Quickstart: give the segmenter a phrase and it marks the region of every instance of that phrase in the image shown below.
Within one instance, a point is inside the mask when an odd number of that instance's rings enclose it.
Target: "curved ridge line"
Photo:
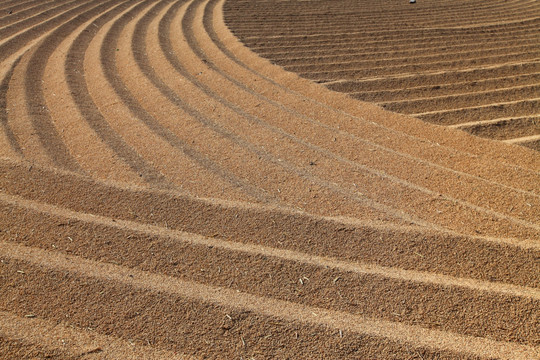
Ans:
[[[152,184],[160,186],[169,187],[170,185],[163,175],[137,153],[130,145],[125,142],[123,138],[112,129],[108,121],[99,110],[91,97],[84,77],[85,71],[83,62],[78,60],[79,53],[76,48],[82,44],[84,51],[81,53],[85,54],[88,45],[93,37],[84,38],[89,34],[83,31],[79,34],[70,47],[66,56],[66,63],[71,62],[72,69],[71,76],[66,77],[67,84],[73,95],[72,97],[82,116],[102,141],[128,165],[135,173],[139,173],[148,184]],[[133,4],[126,2],[121,3],[108,12],[101,14],[99,18],[100,21],[107,20],[109,16],[116,16],[115,11],[127,11],[121,6],[128,6],[128,8],[132,8],[144,5],[145,2],[141,0],[137,3]],[[95,31],[91,24],[87,26]]]
[[[441,331],[427,329],[417,326],[382,320],[370,319],[358,315],[298,304],[249,294],[230,289],[215,287],[107,263],[101,263],[70,255],[60,255],[47,251],[11,243],[0,242],[3,256],[51,269],[73,272],[80,275],[115,282],[140,289],[177,295],[193,300],[211,303],[224,307],[250,311],[268,316],[306,324],[323,325],[337,329],[384,338],[418,347],[420,346],[440,350],[448,350],[460,353],[464,352],[482,357],[521,360],[529,360],[540,356],[540,348],[534,347]]]
[[[505,188],[513,189],[513,188],[468,174],[444,167],[440,165],[436,164],[395,151],[367,140],[362,139],[338,129],[333,128],[301,114],[294,110],[286,108],[283,110],[307,120],[326,129],[332,129],[343,135],[376,147],[405,158],[422,163],[457,174],[500,186]],[[360,168],[365,171],[390,180],[405,186],[409,186],[414,189],[432,195],[437,194],[429,189],[391,175],[385,172],[370,168],[349,160],[308,142],[306,146],[314,147],[315,150],[334,158],[339,161],[347,163]],[[242,89],[260,98],[264,99],[276,107],[281,107],[277,103],[261,94],[256,93],[240,82],[218,68],[212,61],[207,59],[202,49],[191,43],[188,38],[188,43],[190,43],[193,50],[198,56],[205,59],[206,65]],[[465,206],[476,206],[464,200],[457,200],[452,197],[444,196],[450,201],[456,201]],[[518,192],[535,197],[540,197],[540,196],[523,190],[514,189]],[[478,207],[474,210],[484,209],[487,211],[494,211],[485,207]],[[494,216],[499,212],[489,213]],[[194,28],[191,26],[185,28],[192,29]],[[305,141],[301,140],[303,145]],[[500,215],[507,216],[504,213]]]
[[[28,42],[37,40],[38,41],[42,39],[43,33],[48,34],[52,33],[75,17],[82,13],[81,9],[88,7],[89,2],[88,2],[68,10],[63,13],[36,25],[17,34],[0,44],[0,62],[3,62],[10,54],[9,47],[14,47],[16,51],[25,46]]]
[[[440,165],[424,159],[415,157],[411,155],[394,150],[387,147],[359,137],[355,135],[327,125],[302,114],[293,109],[285,108],[284,110],[296,116],[299,116],[308,120],[326,129],[332,130],[342,135],[375,147],[383,151],[403,157],[410,160],[415,161],[446,171],[457,174],[457,175],[469,177],[477,180],[512,190],[517,192],[535,197],[540,197],[540,194],[536,194],[525,190],[516,188],[474,175]],[[246,86],[222,71],[219,70],[212,62],[207,60],[206,64],[213,69],[220,73],[235,84],[252,93],[256,96],[276,106],[280,106],[276,102],[268,98],[261,94],[255,93]]]
[[[104,71],[106,77],[115,93],[125,104],[134,117],[138,118],[151,131],[173,147],[178,149],[188,158],[196,164],[220,177],[226,182],[253,197],[263,202],[273,202],[271,197],[237,176],[223,168],[218,164],[213,161],[181,139],[171,131],[161,124],[139,104],[131,92],[118,74],[116,60],[113,56],[106,56],[105,52],[110,51],[117,40],[109,39],[107,40],[107,36],[112,37],[113,26],[111,27],[105,36],[100,48],[102,61],[107,61],[108,69]],[[122,29],[114,29],[114,31],[119,33]],[[153,6],[160,6],[164,3],[158,3]]]
[[[316,184],[327,189],[332,192],[341,196],[345,196],[362,205],[380,213],[394,218],[417,223],[422,226],[431,227],[431,224],[399,212],[385,205],[381,205],[368,198],[359,195],[347,189],[339,187],[328,181],[321,179],[285,160],[281,159],[270,153],[260,146],[251,143],[240,136],[201,114],[198,110],[187,104],[166,84],[158,76],[154,74],[153,68],[147,64],[147,59],[145,51],[139,51],[135,53],[137,63],[147,77],[171,103],[179,107],[195,118],[205,126],[227,139],[250,152],[259,156],[273,165],[281,168],[308,182]],[[225,106],[219,97],[185,70],[167,50],[163,48],[163,53],[172,66],[195,87],[206,95],[214,99],[222,105]],[[235,107],[230,109],[242,116],[245,120],[258,122],[258,118],[250,117],[239,107]],[[170,41],[170,39],[161,36],[160,41],[160,47],[163,41]],[[170,6],[187,6],[183,3],[175,3]]]
[[[23,152],[20,145],[17,141],[16,137],[12,130],[9,126],[8,121],[7,93],[9,87],[9,83],[16,67],[20,61],[23,55],[21,54],[14,61],[2,80],[0,84],[0,127],[5,135],[10,146],[14,153],[18,156],[23,156]]]
[[[68,79],[73,75],[73,69],[68,59],[69,50],[81,33],[92,34],[94,29],[99,29],[102,24],[102,18],[107,14],[117,12],[122,6],[126,6],[125,1],[120,1],[111,8],[97,14],[68,35],[54,51],[46,64],[43,81],[47,85],[44,89],[44,94],[50,113],[61,133],[62,140],[81,166],[89,176],[111,177],[141,184],[145,181],[137,174],[111,150],[88,124],[73,98],[75,95],[68,86]]]
[[[176,70],[192,83],[201,89],[204,93],[243,117],[248,121],[256,124],[267,130],[285,137],[297,144],[318,152],[327,156],[333,157],[339,161],[341,158],[332,154],[317,146],[311,144],[255,116],[248,113],[238,106],[223,98],[213,90],[204,84],[183,68],[181,61],[166,47],[170,47],[170,40],[167,44],[161,43],[161,49],[167,60]],[[294,172],[314,183],[327,188],[336,193],[348,195],[360,203],[364,205],[399,219],[416,223],[423,226],[430,227],[435,225],[416,216],[404,212],[364,195],[360,196],[355,192],[334,184],[330,181],[318,176],[312,174],[300,168],[290,161],[277,158],[271,153],[267,152],[271,158],[269,160],[284,168]],[[159,26],[160,34],[166,26],[164,19],[168,16],[164,16]],[[185,22],[186,16],[183,16],[182,21],[182,26],[184,33],[189,26]],[[189,12],[194,2],[192,1],[185,11],[185,15]],[[251,144],[250,148],[254,147],[253,151],[260,151],[259,146]],[[180,9],[178,8],[167,14],[173,16]],[[170,37],[162,36],[161,39],[167,39]],[[186,42],[190,42],[186,37]]]
[[[44,214],[50,214],[61,217],[109,227],[119,229],[124,229],[149,235],[164,236],[183,243],[199,245],[255,255],[262,255],[316,266],[333,268],[341,271],[361,274],[376,275],[391,279],[449,287],[456,287],[489,293],[495,293],[540,300],[540,289],[523,286],[492,282],[468,278],[464,278],[424,271],[411,270],[366,263],[356,263],[284,249],[277,248],[256,244],[214,239],[193,233],[165,228],[159,226],[118,219],[113,219],[105,216],[75,211],[44,203],[26,199],[15,195],[10,195],[0,192],[0,202],[6,203],[21,208],[29,209]]]
[[[306,99],[310,102],[341,114],[343,114],[357,121],[368,123],[365,119],[348,113],[342,110],[336,109],[329,106],[314,99],[305,96],[293,90],[287,88],[268,77],[251,68],[245,64],[239,59],[229,50],[224,45],[212,26],[211,32],[218,41],[215,42],[218,47],[232,60],[257,76],[262,78],[289,92]],[[377,127],[381,128],[393,133],[400,134],[415,141],[427,142],[433,146],[440,146],[447,149],[451,152],[469,155],[473,157],[477,155],[443,145],[441,145],[429,139],[423,139],[416,136],[401,132],[378,123],[372,123]],[[235,39],[237,39],[229,30],[223,20],[223,0],[213,1],[214,4],[212,12],[218,14],[218,22],[227,30],[227,35]],[[503,166],[508,167],[513,169],[517,167],[523,170],[536,175],[537,173],[525,167],[504,162]]]
[[[0,38],[7,39],[27,30],[28,29],[41,24],[51,18],[51,16],[61,15],[66,12],[73,8],[68,7],[73,4],[77,4],[79,2],[76,0],[62,0],[66,3],[62,3],[55,7],[38,13],[30,17],[27,17],[19,21],[10,24],[0,28]],[[45,18],[41,21],[40,17],[44,17]],[[17,29],[17,27],[22,27],[21,29]]]
[[[443,231],[414,225],[406,225],[390,223],[374,220],[364,220],[343,216],[327,216],[314,214],[294,208],[278,204],[267,205],[237,200],[228,200],[215,198],[201,197],[197,197],[176,191],[172,189],[149,188],[134,184],[111,180],[97,179],[63,169],[48,167],[21,159],[15,159],[0,156],[0,163],[6,163],[21,167],[26,166],[31,168],[35,167],[58,174],[74,177],[84,181],[98,184],[120,190],[145,193],[164,194],[187,199],[197,202],[202,202],[208,205],[212,205],[230,209],[236,209],[262,211],[278,211],[283,214],[305,216],[317,220],[328,221],[346,225],[365,227],[375,229],[409,231],[421,231],[431,234],[448,234],[474,240],[511,246],[523,249],[540,249],[540,242],[532,240],[522,240],[515,238],[510,238],[492,237],[473,235],[465,235],[447,230]]]
[[[237,109],[235,105],[227,102],[227,105],[240,114],[256,119],[253,121],[262,122],[263,126],[267,127],[271,130],[289,138],[293,141],[299,144],[307,147],[324,155],[335,159],[340,162],[357,168],[394,182],[406,187],[435,196],[436,193],[420,186],[412,184],[406,181],[387,174],[383,172],[366,167],[344,158],[318,146],[311,144],[285,132],[280,129],[244,112],[240,109]],[[508,221],[518,223],[525,227],[530,227],[536,229],[536,225],[520,219],[514,218],[511,216],[499,213],[493,210],[484,208],[464,201],[445,196],[448,201],[456,202],[461,204],[481,213],[487,213],[498,218],[502,218]],[[191,28],[185,21],[186,17],[184,17],[183,24],[184,33]],[[190,4],[186,13],[193,12],[192,7],[196,2]],[[210,89],[207,90],[215,96],[219,96]],[[427,222],[426,225],[437,226],[431,222]],[[191,47],[195,47],[188,39],[187,41]],[[167,49],[163,49],[163,53],[168,53]],[[375,199],[370,199],[376,203],[378,203]],[[175,57],[176,62],[180,60]],[[193,50],[196,55],[197,50]],[[427,220],[419,220],[424,222]],[[174,55],[169,55],[168,58]],[[540,230],[539,225],[537,230]],[[168,60],[172,63],[171,59]]]
[[[32,51],[27,67],[27,73],[24,79],[24,89],[26,100],[26,106],[28,114],[37,133],[40,141],[47,154],[56,165],[75,171],[85,172],[80,166],[61,139],[53,120],[49,114],[43,91],[43,85],[41,80],[44,74],[46,65],[51,55],[66,36],[65,32],[71,33],[81,26],[81,22],[87,21],[95,11],[103,11],[112,5],[112,1],[100,3],[97,1],[92,1],[80,7],[85,10],[60,26],[44,39],[36,49]]]
[[[411,183],[407,181],[388,174],[383,171],[376,170],[347,159],[332,152],[298,138],[278,129],[275,129],[273,125],[268,125],[272,130],[289,137],[296,142],[318,152],[334,159],[342,163],[347,164],[361,170],[375,175],[406,187],[434,196],[439,194],[427,188]],[[449,201],[454,202],[474,210],[478,212],[488,214],[492,216],[522,225],[522,226],[540,230],[540,225],[535,224],[528,221],[516,218],[512,216],[495,211],[491,209],[476,205],[464,200],[458,199],[444,195],[443,198]],[[214,66],[208,66],[215,71],[231,81],[241,88],[237,81],[231,80],[228,76],[224,75]],[[183,25],[184,30],[193,28],[187,25]],[[189,40],[187,40],[191,47],[196,48]],[[196,2],[193,2],[189,7],[193,6]],[[200,50],[193,50],[195,54]],[[212,64],[208,60],[207,65]]]

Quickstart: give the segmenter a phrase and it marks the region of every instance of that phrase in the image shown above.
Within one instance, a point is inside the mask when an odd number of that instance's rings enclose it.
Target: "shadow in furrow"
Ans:
[[[140,9],[134,9],[123,15],[111,28],[105,36],[101,50],[101,60],[106,78],[118,96],[136,118],[142,122],[152,131],[174,147],[177,148],[190,159],[194,162],[225,180],[235,187],[242,190],[247,194],[263,202],[272,202],[270,197],[252,185],[224,169],[182,140],[171,131],[160,125],[158,121],[143,108],[138,102],[122,81],[118,73],[115,58],[116,45],[120,34],[125,25]],[[159,8],[167,5],[167,2],[162,2],[156,5]]]
[[[15,60],[11,67],[0,84],[0,127],[4,132],[8,140],[10,145],[14,151],[18,154],[23,155],[21,147],[17,141],[16,137],[11,129],[8,124],[7,92],[8,92],[9,84],[16,66],[17,66],[20,61],[22,56]]]
[[[38,47],[31,55],[24,80],[27,110],[40,141],[43,147],[53,162],[59,167],[78,172],[83,171],[81,167],[73,157],[59,135],[57,130],[50,115],[43,92],[43,78],[47,62],[49,58],[63,40],[79,26],[101,12],[113,5],[112,1],[107,2],[99,1],[93,1],[86,4],[89,9],[71,19],[56,29],[42,41]]]
[[[100,138],[122,159],[149,184],[165,187],[171,186],[161,173],[148,163],[113,130],[95,104],[90,95],[85,80],[84,60],[85,53],[92,39],[102,26],[124,10],[131,6],[132,2],[126,1],[116,7],[112,10],[103,14],[90,25],[75,39],[68,52],[66,62],[66,79],[74,101],[84,118]],[[147,5],[144,1],[135,8],[140,9]]]
[[[22,48],[31,41],[42,36],[49,31],[59,26],[63,23],[72,19],[93,5],[104,0],[94,0],[96,1],[86,2],[51,19],[37,25],[17,35],[0,45],[0,62],[2,62],[14,53]]]
[[[27,17],[22,20],[4,28],[0,29],[0,39],[5,38],[24,30],[26,28],[30,28],[35,25],[47,20],[71,8],[79,2],[78,0],[63,3],[52,9],[49,9],[45,6],[40,6],[32,9],[32,13],[36,13],[38,15]]]

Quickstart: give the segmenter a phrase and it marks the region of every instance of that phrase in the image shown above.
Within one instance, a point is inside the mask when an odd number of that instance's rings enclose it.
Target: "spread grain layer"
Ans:
[[[425,121],[442,125],[449,125],[479,136],[523,145],[540,151],[540,94],[538,78],[540,71],[540,2],[525,0],[502,1],[424,0],[410,5],[408,1],[331,0],[311,1],[265,1],[231,0],[225,3],[225,19],[232,32],[257,53],[288,70],[361,100],[373,102],[388,110],[414,116]]]
[[[404,113],[440,111],[440,123],[459,123],[443,106],[451,104],[464,120],[476,114],[489,123],[493,99],[513,115],[499,124],[509,135],[536,139],[521,124],[537,120],[538,68],[538,1],[441,2],[437,20],[433,16],[434,3],[419,1],[414,10],[390,1],[361,7],[341,1],[297,2],[218,0],[0,0],[0,359],[200,359],[540,359],[540,153],[523,146],[476,137],[459,129],[427,123]],[[341,72],[366,73],[379,79],[335,81],[326,85],[349,93],[364,90],[368,101],[384,101],[401,115],[339,93],[287,70],[318,80],[329,80]],[[474,123],[472,132],[505,137]],[[272,64],[239,41],[284,66]],[[386,3],[393,3],[392,17],[387,16]],[[417,76],[399,76],[403,68]],[[441,91],[431,97],[429,86]],[[446,41],[449,54],[439,48]]]

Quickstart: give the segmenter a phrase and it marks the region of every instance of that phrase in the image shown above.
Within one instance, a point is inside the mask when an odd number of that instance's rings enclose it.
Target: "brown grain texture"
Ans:
[[[38,0],[21,2],[0,0],[0,295],[0,358],[14,359],[539,359],[540,351],[540,159],[527,124],[539,121],[531,111],[538,91],[537,61],[538,5],[535,1],[483,2],[420,2],[415,5],[342,1],[136,0]],[[408,115],[421,112],[448,124],[445,128]],[[348,74],[370,74],[374,78],[318,82]],[[501,140],[482,139],[459,129]],[[441,20],[435,21],[431,11],[437,7]]]

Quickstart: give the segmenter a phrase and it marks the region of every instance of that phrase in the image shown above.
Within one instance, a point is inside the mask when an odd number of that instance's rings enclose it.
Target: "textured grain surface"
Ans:
[[[328,88],[347,93],[354,98],[375,103],[388,110],[411,115],[431,123],[453,126],[482,137],[512,141],[535,149],[540,139],[540,96],[538,77],[540,70],[540,5],[535,1],[478,1],[424,0],[411,5],[406,1],[301,1],[254,1],[232,0],[226,3],[226,20],[234,34],[259,54],[303,77],[325,84]]]
[[[0,1],[0,294],[0,357],[8,359],[197,359],[329,358],[432,359],[535,359],[540,357],[540,155],[529,148],[480,138],[451,127],[441,127],[340,94],[269,62],[241,43],[228,26],[243,40],[265,34],[264,47],[284,58],[317,40],[327,54],[319,57],[315,48],[306,50],[307,57],[287,59],[298,70],[319,67],[330,56],[332,63],[375,63],[383,61],[366,53],[365,59],[347,57],[347,49],[366,43],[365,31],[353,34],[358,23],[343,6],[334,23],[325,23],[338,3],[304,2],[304,18],[285,28],[282,21],[293,18],[299,2],[179,1],[172,0]],[[520,74],[487,78],[491,65],[468,73],[483,90],[514,109],[527,107],[518,94],[534,94],[539,83],[533,65],[524,64]],[[529,55],[535,47],[534,19],[521,20],[519,9],[536,10],[536,2],[513,1],[483,22],[502,23],[521,35],[519,43],[500,36],[498,47]],[[393,105],[410,108],[426,86],[405,86],[403,92],[387,87],[386,94],[397,94]],[[433,98],[430,105],[464,101],[455,81],[440,87],[449,98]],[[528,114],[500,122],[507,133],[530,136],[517,125],[535,117]],[[458,62],[469,63],[476,48],[462,43]],[[492,46],[481,62],[485,65],[502,55]],[[491,133],[491,129],[467,122],[472,132]],[[340,43],[331,37],[339,29],[347,32]],[[431,65],[444,56],[426,52]],[[370,44],[381,44],[381,35],[371,34]],[[285,34],[267,37],[278,25]],[[282,18],[269,16],[269,11],[282,11]],[[465,17],[453,25],[462,26],[472,19]],[[391,49],[381,57],[392,62]],[[310,30],[318,23],[320,34]]]

